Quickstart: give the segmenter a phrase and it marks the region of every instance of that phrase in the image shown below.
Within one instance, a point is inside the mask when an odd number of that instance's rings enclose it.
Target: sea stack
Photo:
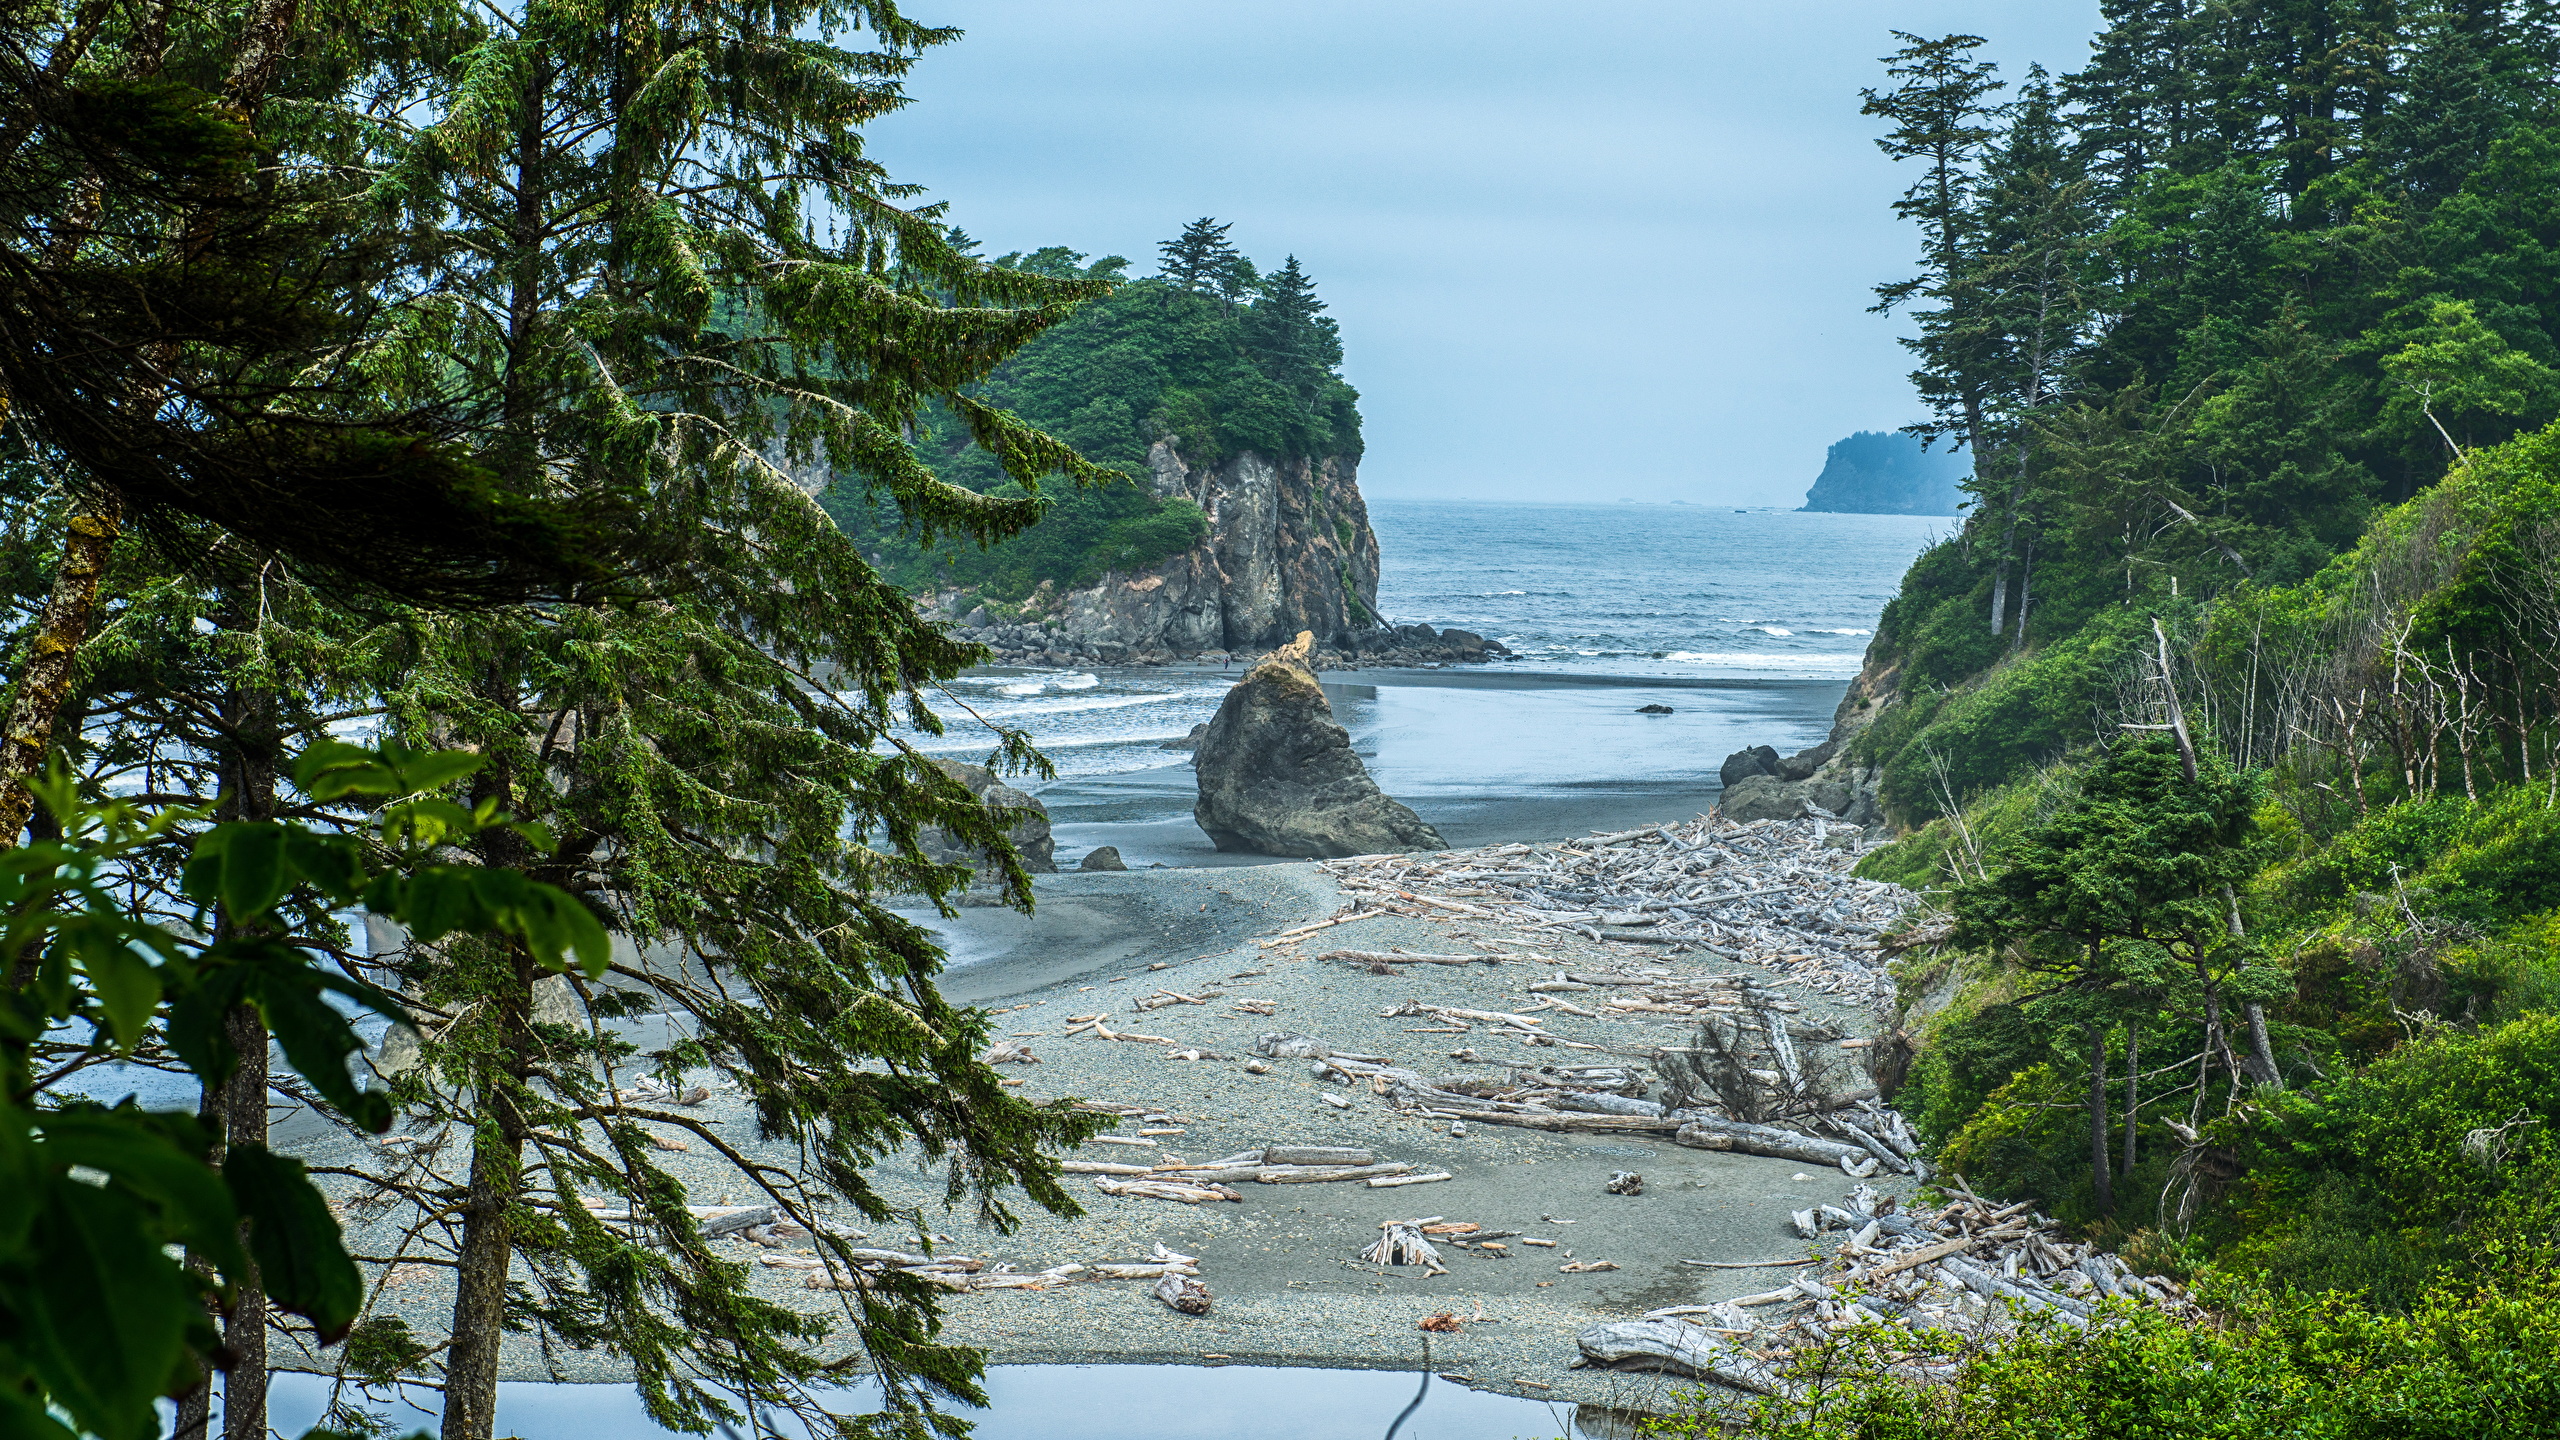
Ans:
[[[966,787],[985,807],[1029,811],[1007,831],[1026,871],[1037,873],[1054,873],[1054,845],[1045,809],[1035,798],[1008,785],[987,768],[956,761],[937,759],[931,763]],[[958,837],[939,826],[925,826],[919,831],[919,842],[927,857],[941,864],[969,864],[986,878],[988,867],[984,855],[960,841]]]
[[[1381,792],[1352,747],[1307,663],[1314,637],[1303,630],[1295,641],[1263,660],[1230,691],[1197,747],[1195,820],[1220,851],[1319,858],[1446,848],[1443,839],[1411,809]]]

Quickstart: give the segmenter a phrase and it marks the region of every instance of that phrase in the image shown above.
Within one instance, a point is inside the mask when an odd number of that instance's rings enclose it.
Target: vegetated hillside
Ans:
[[[2307,1290],[2345,1289],[2391,1306],[2552,1240],[2560,1161],[2560,680],[2560,425],[2467,457],[2452,478],[2377,517],[2357,546],[2297,585],[2243,588],[2207,604],[2159,608],[2182,719],[2195,734],[2200,778],[2185,780],[2168,733],[2130,730],[1981,798],[1864,861],[1863,872],[1941,888],[1957,927],[1937,954],[1903,962],[1917,1049],[1903,1097],[1959,1172],[2121,1234]],[[2167,724],[2172,715],[2151,636],[2117,638],[2120,724]],[[2116,1174],[2093,1169],[2087,1099],[2095,1044],[2112,1064]],[[2067,876],[2079,927],[2034,928],[2038,871]],[[2141,1107],[2126,1139],[2122,1077],[2139,1059]],[[2201,1126],[2204,1145],[2187,1144],[2175,1124]]]
[[[1983,1356],[1932,1397],[1876,1388],[1859,1424],[1926,1415],[1916,1434],[2217,1433],[2560,1434],[2560,1387],[2541,1358],[2560,1346],[2560,764],[2560,147],[2551,91],[2560,27],[2542,8],[2113,4],[2086,71],[2002,88],[1968,36],[1909,41],[1868,103],[1917,181],[1899,208],[1923,233],[1920,271],[1880,293],[1915,322],[1916,383],[1975,464],[1977,502],[1960,532],[1920,557],[1877,628],[1850,753],[1883,766],[1885,804],[1912,831],[1860,868],[1935,891],[1943,913],[1903,937],[1901,1043],[1886,1072],[1951,1169],[1985,1194],[2031,1201],[2157,1269],[2202,1277],[2237,1323],[2207,1336],[2136,1324]],[[1878,1434],[1798,1412],[1787,1435]]]
[[[1858,432],[1830,446],[1824,467],[1808,492],[1802,511],[1817,512],[1931,515],[1956,516],[1965,497],[1961,484],[1971,468],[1965,458],[1944,447],[1925,451],[1920,439],[1900,432]]]
[[[1337,373],[1343,356],[1338,331],[1294,256],[1267,276],[1225,244],[1222,227],[1203,221],[1165,246],[1165,274],[1124,284],[1034,340],[983,382],[978,395],[1065,441],[1086,458],[1131,477],[1127,485],[1084,488],[1044,487],[1050,506],[1038,525],[998,547],[981,551],[950,540],[926,546],[896,524],[891,510],[851,493],[830,496],[830,509],[891,577],[911,590],[953,585],[999,603],[1019,602],[1046,581],[1057,591],[1090,584],[1109,570],[1135,570],[1189,549],[1208,533],[1207,518],[1192,500],[1155,494],[1147,483],[1147,451],[1158,441],[1171,440],[1186,463],[1204,467],[1248,451],[1271,459],[1357,457],[1361,448],[1357,394]],[[942,478],[981,493],[1003,496],[1024,493],[949,410],[936,408],[917,429],[910,444]],[[999,258],[996,264],[1049,276],[1119,279],[1129,262],[1053,247]]]
[[[1901,816],[1925,819],[1959,798],[2021,776],[2098,737],[2128,648],[2149,642],[2147,616],[2232,590],[2299,582],[2356,541],[2370,513],[2434,485],[2460,448],[2491,445],[2560,416],[2560,135],[2545,80],[2560,61],[2554,23],[2476,7],[2375,7],[2323,0],[2290,8],[2117,6],[2085,72],[2056,79],[2035,72],[2004,90],[1965,37],[1908,46],[1870,105],[1916,173],[1901,208],[1921,232],[1919,272],[1879,292],[1914,324],[1915,381],[1935,411],[1934,429],[1971,456],[1978,500],[1960,531],[1919,558],[1880,623],[1870,670],[1891,675],[1896,700],[1861,744],[1888,765],[1883,795]],[[2385,56],[2370,73],[2339,56]]]

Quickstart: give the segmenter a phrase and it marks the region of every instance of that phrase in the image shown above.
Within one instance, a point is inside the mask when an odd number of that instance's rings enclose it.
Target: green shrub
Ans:
[[[1861,1332],[1798,1359],[1799,1396],[1742,1401],[1720,1392],[1694,1392],[1686,1412],[1654,1421],[1648,1433],[1677,1437],[1738,1436],[1761,1440],[2324,1440],[2534,1440],[2560,1435],[2560,1289],[2545,1271],[2503,1278],[2497,1287],[2436,1289],[2406,1314],[2378,1311],[2343,1296],[2297,1297],[2222,1293],[2216,1323],[2188,1324],[2153,1311],[2118,1313],[2086,1330],[2032,1325],[2017,1339],[1981,1348],[1941,1339],[1935,1347],[1959,1366],[1947,1383],[1919,1387],[1890,1373],[1890,1366],[1931,1342],[1906,1335]]]

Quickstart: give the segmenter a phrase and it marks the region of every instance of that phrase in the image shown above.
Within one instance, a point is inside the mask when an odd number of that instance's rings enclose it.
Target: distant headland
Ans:
[[[1924,450],[1918,438],[1905,433],[1860,431],[1830,446],[1825,466],[1807,494],[1803,511],[1953,516],[1964,494],[1958,486],[1970,471],[1970,458],[1944,449]]]

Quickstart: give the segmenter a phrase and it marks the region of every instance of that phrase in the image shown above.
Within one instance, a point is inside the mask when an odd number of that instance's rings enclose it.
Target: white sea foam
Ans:
[[[1099,683],[1098,677],[1089,673],[1072,672],[1061,674],[1013,680],[997,686],[997,693],[1005,695],[1026,696],[1059,691],[1068,691],[1095,688]]]
[[[1750,627],[1756,629],[1761,633],[1780,638],[1792,638],[1794,632],[1786,628],[1770,625]]]
[[[1841,654],[1779,654],[1736,652],[1675,652],[1664,653],[1658,658],[1672,663],[1723,666],[1739,669],[1772,670],[1854,671],[1863,663],[1861,656]]]
[[[1812,629],[1807,633],[1818,634],[1860,637],[1870,636],[1874,633],[1869,629],[1853,628],[1839,628],[1837,629]]]
[[[1053,700],[1040,703],[1016,702],[978,707],[979,713],[993,719],[1009,719],[1038,715],[1062,715],[1154,705],[1223,696],[1227,688],[1217,687],[1151,694],[1127,695]]]

